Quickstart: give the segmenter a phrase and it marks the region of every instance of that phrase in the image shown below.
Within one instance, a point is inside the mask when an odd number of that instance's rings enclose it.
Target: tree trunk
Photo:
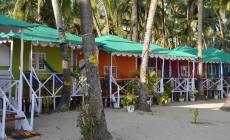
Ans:
[[[187,10],[187,32],[188,34],[187,43],[190,47],[192,44],[192,38],[191,35],[192,37],[191,32],[191,26],[190,28],[191,24],[191,15],[192,17],[191,8],[191,0],[188,1]]]
[[[221,34],[221,39],[222,49],[226,49],[225,46],[225,41],[224,40],[225,38],[222,25],[222,17],[221,16],[217,11],[216,15],[217,13],[219,25],[219,29]]]
[[[202,20],[203,14],[203,0],[198,0],[198,78],[197,76],[198,80],[198,98],[201,99],[205,99],[203,87],[203,83],[202,79],[203,75],[203,69],[202,54],[203,43],[202,42],[202,22],[203,18]]]
[[[96,126],[93,136],[93,140],[110,140],[113,138],[112,137],[107,128],[107,124],[106,123],[104,110],[102,102],[102,98],[100,84],[98,76],[99,72],[98,71],[98,61],[96,55],[96,47],[93,33],[93,22],[91,9],[91,5],[89,0],[80,0],[80,10],[81,28],[83,43],[83,49],[85,64],[85,68],[86,72],[87,82],[89,86],[88,92],[90,97],[89,103],[90,107],[93,112],[91,112],[96,118]]]
[[[140,73],[140,88],[138,102],[138,109],[144,111],[152,111],[147,103],[147,71],[149,55],[149,48],[151,41],[151,36],[153,23],[157,5],[157,0],[151,0],[148,16],[147,22],[145,35],[144,40],[142,56],[141,68]]]
[[[137,11],[138,7],[138,1],[136,0],[132,0],[132,6],[131,21],[131,25],[130,36],[131,40],[136,41],[138,41],[138,17],[137,19],[138,15]]]
[[[63,81],[63,85],[61,99],[58,105],[57,110],[58,111],[65,111],[69,110],[70,100],[71,78],[70,73],[69,60],[68,55],[69,57],[67,44],[63,43],[60,43],[61,52],[62,60],[62,67]],[[57,29],[59,33],[59,39],[65,41],[66,38],[64,30],[64,26],[62,18],[62,13],[60,5],[59,0],[52,0],[52,4],[55,18],[56,24]]]
[[[166,27],[165,23],[166,24],[165,22],[165,18],[164,5],[164,0],[161,0],[162,8],[162,12],[161,10],[162,14],[162,33],[163,37],[162,35],[163,39],[162,38],[163,45],[164,49],[166,45],[166,32],[165,34]]]

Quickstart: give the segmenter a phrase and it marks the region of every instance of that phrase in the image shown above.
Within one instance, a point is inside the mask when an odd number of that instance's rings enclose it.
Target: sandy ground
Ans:
[[[107,123],[109,129],[113,136],[115,140],[168,140],[166,139],[175,140],[230,140],[230,112],[225,112],[218,109],[224,103],[221,101],[210,101],[205,103],[204,102],[186,103],[173,103],[167,106],[152,106],[152,113],[145,113],[137,111],[133,113],[128,113],[123,109],[116,110],[112,109],[105,109]],[[79,128],[76,128],[76,121],[78,114],[77,110],[72,112],[60,113],[54,113],[50,115],[43,115],[35,119],[35,129],[42,134],[42,136],[29,139],[30,140],[78,140],[80,136]],[[199,108],[199,121],[202,124],[194,124],[190,123],[192,120],[192,116],[188,108]]]

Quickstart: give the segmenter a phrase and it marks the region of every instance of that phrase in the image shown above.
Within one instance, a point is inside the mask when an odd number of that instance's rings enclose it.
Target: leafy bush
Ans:
[[[193,90],[189,92],[189,97],[192,98],[196,98],[196,97],[198,93],[198,91],[197,90]]]
[[[155,71],[150,71],[148,75],[147,81],[148,79],[147,89],[148,93],[152,93],[153,89],[153,87],[160,79],[161,78],[157,77],[157,75]]]
[[[135,105],[137,102],[137,97],[133,94],[128,94],[121,100],[121,104],[124,106]]]
[[[168,97],[167,93],[163,92],[165,93],[159,93],[154,96],[156,96],[158,105],[164,105],[168,103]]]
[[[42,103],[44,107],[49,107],[53,102],[53,100],[51,98],[47,97],[46,97],[42,99]]]
[[[192,109],[190,108],[189,110],[192,114],[193,121],[191,122],[197,124],[198,122],[199,111],[196,107],[196,109]]]
[[[77,127],[81,128],[80,129],[80,132],[83,137],[82,136],[81,140],[91,140],[93,139],[93,135],[95,131],[96,120],[96,116],[92,114],[89,113],[93,111],[90,111],[90,107],[89,104],[84,104],[81,109],[80,112],[80,114],[77,120]]]

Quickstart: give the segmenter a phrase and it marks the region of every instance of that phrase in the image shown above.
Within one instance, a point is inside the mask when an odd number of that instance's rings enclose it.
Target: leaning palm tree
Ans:
[[[149,55],[150,51],[149,51],[151,40],[151,36],[153,23],[156,10],[157,4],[157,0],[151,0],[150,5],[147,22],[146,26],[146,30],[144,40],[142,56],[142,60],[140,72],[140,90],[139,94],[138,109],[144,111],[151,111],[150,108],[147,103],[147,71]]]
[[[138,41],[138,11],[137,13],[138,7],[138,1],[136,0],[132,0],[132,4],[131,19],[131,25],[130,36],[131,40],[136,41]]]
[[[55,18],[57,29],[59,33],[59,39],[64,41],[62,42],[64,43],[60,43],[61,52],[62,58],[62,63],[63,83],[62,94],[60,102],[58,105],[57,110],[60,111],[67,111],[69,108],[70,100],[70,96],[71,80],[70,69],[69,65],[68,52],[67,44],[65,42],[66,38],[65,34],[63,21],[62,18],[62,14],[61,7],[59,1],[60,0],[52,0],[52,4]]]
[[[93,23],[90,0],[80,0],[80,10],[81,30],[83,42],[83,49],[85,64],[85,72],[87,80],[88,88],[88,92],[90,97],[89,102],[89,109],[91,112],[92,116],[95,116],[95,123],[94,130],[92,136],[93,140],[111,140],[112,138],[111,134],[108,132],[103,105],[102,102],[102,97],[99,79],[98,74],[98,62],[97,58],[96,47],[93,32]]]
[[[198,28],[197,26],[198,30],[198,90],[199,94],[198,98],[201,99],[205,99],[203,87],[203,83],[202,78],[203,74],[203,70],[202,55],[202,50],[203,46],[202,39],[202,21],[203,15],[202,17],[203,13],[203,0],[198,0]]]

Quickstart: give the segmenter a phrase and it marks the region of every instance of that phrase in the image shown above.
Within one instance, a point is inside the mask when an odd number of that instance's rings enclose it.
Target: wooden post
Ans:
[[[24,38],[23,40],[24,36],[23,30],[22,28],[20,34],[21,40],[20,55],[20,76],[19,85],[18,100],[18,110],[21,111],[22,111],[22,104],[23,88],[23,60],[24,56],[23,58],[24,54],[24,40],[23,42]]]
[[[195,60],[193,60],[193,64],[192,75],[192,90],[195,90],[195,77],[194,79],[195,75]]]
[[[164,83],[163,85],[164,77],[164,67],[165,59],[163,57],[162,69],[162,73],[161,78],[162,76],[161,81],[160,90],[162,94],[164,91]]]
[[[110,89],[109,87],[110,99],[110,106],[111,108],[112,98],[112,64],[113,66],[112,57],[112,52],[110,58],[111,59],[110,62],[110,72],[109,76],[110,74],[109,79],[109,83]]]
[[[221,82],[220,80],[221,84],[221,99],[223,99],[223,89],[224,91],[223,86],[223,62],[221,62]]]
[[[30,51],[30,57],[29,61],[30,63],[30,84],[32,88],[33,86],[33,70],[32,72],[33,67],[32,63],[33,55],[33,50],[32,46],[33,47],[31,42]],[[30,100],[32,97],[32,90],[30,87]]]
[[[12,73],[13,61],[13,40],[11,40],[10,43],[10,70],[9,68],[10,72],[10,73],[12,77]]]

